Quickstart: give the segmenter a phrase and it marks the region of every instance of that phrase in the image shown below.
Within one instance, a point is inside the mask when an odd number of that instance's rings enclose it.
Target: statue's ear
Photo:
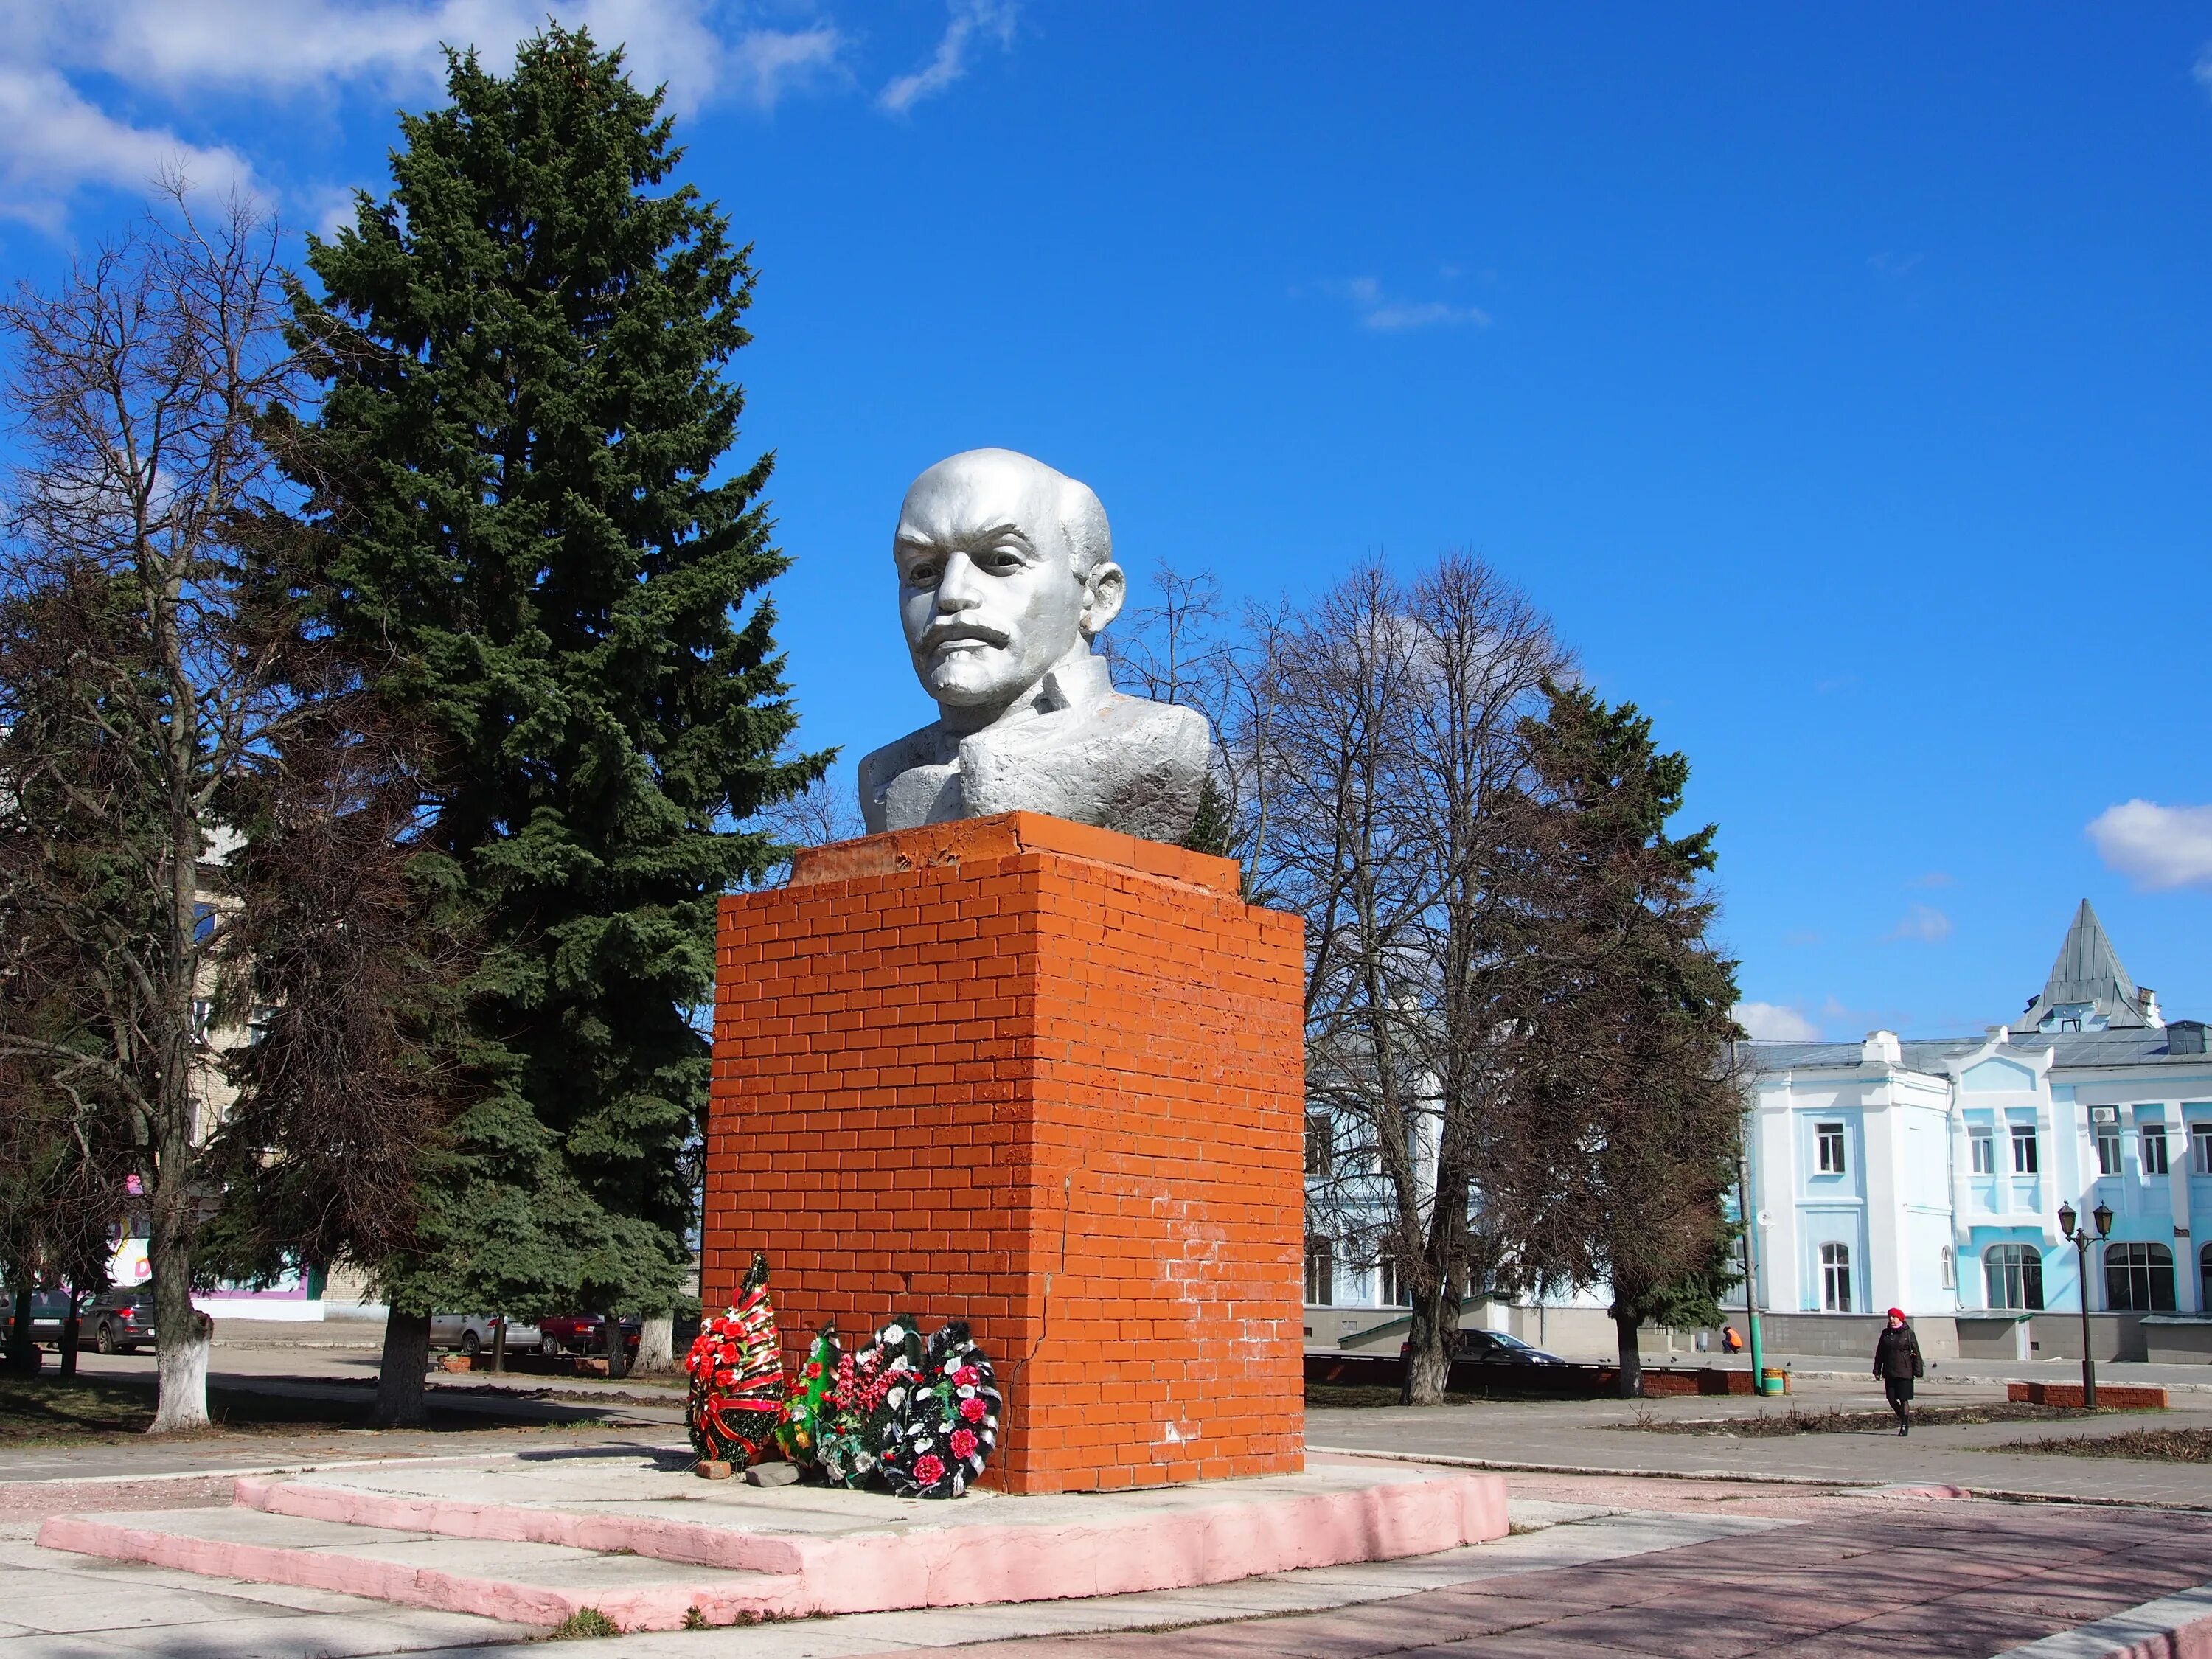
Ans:
[[[1079,627],[1086,641],[1105,629],[1120,613],[1127,598],[1127,580],[1121,568],[1109,561],[1103,561],[1093,567],[1085,583],[1086,600]]]

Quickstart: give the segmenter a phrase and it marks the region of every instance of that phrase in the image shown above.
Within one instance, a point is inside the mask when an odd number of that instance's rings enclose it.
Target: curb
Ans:
[[[1994,1659],[2203,1659],[2212,1653],[2212,1583],[2167,1597],[2160,1598],[2100,1620],[2003,1651]]]
[[[2200,1504],[2161,1499],[2096,1497],[1981,1486],[1972,1487],[1920,1486],[1901,1486],[1895,1481],[1835,1477],[1748,1474],[1734,1470],[1692,1471],[1628,1468],[1606,1468],[1310,1445],[1308,1453],[1484,1469],[1503,1473],[1522,1472],[1598,1478],[1640,1479],[1825,1488],[1855,1496],[1948,1496],[2025,1504],[2122,1508],[2192,1514],[2212,1511],[2212,1499]],[[2212,1646],[2207,1646],[2204,1659],[2212,1659]]]

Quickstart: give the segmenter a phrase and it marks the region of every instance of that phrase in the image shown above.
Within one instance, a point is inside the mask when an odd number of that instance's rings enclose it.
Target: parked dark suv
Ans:
[[[112,1289],[90,1300],[80,1312],[82,1338],[101,1354],[112,1354],[155,1344],[154,1296],[149,1289]]]

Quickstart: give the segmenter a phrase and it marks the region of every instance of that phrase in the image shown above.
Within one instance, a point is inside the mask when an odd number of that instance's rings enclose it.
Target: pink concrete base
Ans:
[[[403,1497],[350,1487],[249,1477],[237,1481],[235,1502],[271,1514],[445,1536],[563,1546],[762,1576],[751,1584],[691,1585],[682,1578],[625,1590],[571,1590],[417,1568],[334,1549],[299,1550],[202,1539],[80,1516],[49,1519],[38,1537],[41,1546],[242,1579],[302,1585],[527,1623],[550,1624],[589,1604],[630,1630],[674,1627],[694,1604],[717,1625],[745,1616],[826,1614],[1086,1597],[1222,1583],[1281,1571],[1425,1554],[1500,1537],[1508,1532],[1504,1484],[1498,1476],[1456,1473],[1347,1491],[1273,1494],[1177,1510],[1128,1513],[1078,1526],[989,1522],[902,1532],[804,1536],[657,1518]]]
[[[461,1574],[330,1551],[294,1549],[198,1538],[82,1517],[51,1517],[42,1526],[36,1542],[42,1547],[141,1562],[216,1577],[313,1588],[410,1606],[474,1614],[513,1623],[552,1626],[586,1607],[594,1607],[625,1630],[678,1629],[694,1605],[712,1625],[732,1625],[746,1617],[787,1616],[800,1610],[790,1604],[796,1580],[766,1580],[744,1595],[673,1581],[641,1586],[574,1590]]]

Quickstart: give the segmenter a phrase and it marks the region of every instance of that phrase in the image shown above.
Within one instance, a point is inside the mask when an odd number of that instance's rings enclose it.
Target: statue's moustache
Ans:
[[[1011,635],[1004,631],[983,624],[972,623],[948,623],[932,626],[921,636],[919,647],[923,653],[933,653],[947,643],[972,639],[994,647],[1003,647],[1009,643]]]

